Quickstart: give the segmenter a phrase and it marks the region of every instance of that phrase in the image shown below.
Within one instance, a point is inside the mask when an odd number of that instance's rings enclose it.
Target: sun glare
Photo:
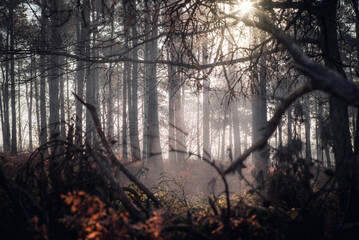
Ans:
[[[240,8],[243,13],[247,13],[251,11],[252,7],[252,3],[249,1],[245,1],[247,0],[243,1],[240,3]]]

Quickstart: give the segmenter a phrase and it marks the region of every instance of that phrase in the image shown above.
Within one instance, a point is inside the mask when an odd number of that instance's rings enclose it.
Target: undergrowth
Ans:
[[[268,171],[268,185],[264,188],[256,188],[250,185],[237,191],[230,189],[228,197],[226,191],[215,191],[213,185],[205,194],[205,190],[193,186],[199,177],[188,168],[176,174],[162,174],[151,190],[158,202],[154,201],[142,187],[132,181],[127,185],[121,185],[121,189],[139,214],[135,216],[124,205],[116,182],[111,181],[111,176],[117,177],[118,169],[108,162],[108,169],[112,169],[110,175],[105,175],[91,154],[105,158],[103,151],[94,149],[90,152],[84,147],[77,147],[70,143],[62,144],[62,154],[54,156],[45,152],[46,148],[41,148],[32,154],[11,159],[7,155],[2,156],[0,176],[0,227],[1,239],[179,239],[333,239],[337,238],[344,216],[335,189],[335,182],[330,171],[324,180],[316,179],[304,161],[294,156],[277,155],[282,159]],[[221,189],[217,175],[217,180],[209,182]],[[296,160],[288,160],[289,157]]]

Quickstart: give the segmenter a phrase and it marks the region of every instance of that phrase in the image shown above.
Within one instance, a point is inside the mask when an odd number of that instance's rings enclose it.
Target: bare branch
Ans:
[[[272,118],[268,121],[267,125],[264,130],[263,137],[255,143],[249,148],[227,168],[223,173],[226,174],[232,173],[239,169],[243,168],[243,163],[248,157],[251,153],[264,147],[269,139],[276,129],[280,122],[283,115],[288,107],[297,99],[307,93],[316,89],[309,83],[306,84],[292,91],[283,102],[278,105]]]
[[[86,103],[74,93],[73,94],[77,100],[81,102],[90,112],[100,139],[112,163],[118,166],[121,171],[122,172],[127,176],[129,180],[133,182],[151,199],[154,203],[156,207],[160,207],[162,205],[161,204],[158,200],[146,186],[142,183],[125,168],[122,163],[118,161],[105,137],[103,130],[102,132],[100,121],[98,117],[96,112],[96,108],[93,105]]]
[[[242,19],[245,24],[257,27],[273,35],[278,41],[284,45],[284,46],[292,56],[295,61],[295,66],[306,75],[311,78],[311,83],[315,89],[318,89],[324,91],[340,98],[347,102],[347,104],[359,107],[359,89],[352,83],[351,83],[343,76],[337,72],[329,68],[315,62],[306,55],[292,37],[279,28],[274,25],[269,18],[261,10],[255,10],[255,15],[259,18],[258,22],[251,21],[247,18]]]

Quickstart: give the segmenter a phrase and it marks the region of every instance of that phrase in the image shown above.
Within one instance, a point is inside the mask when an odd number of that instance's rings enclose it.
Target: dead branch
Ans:
[[[86,103],[74,93],[73,94],[80,103],[81,103],[88,109],[91,114],[94,123],[96,127],[97,132],[104,147],[112,163],[114,164],[127,176],[129,180],[133,182],[152,200],[156,207],[160,207],[162,205],[161,204],[158,200],[147,187],[143,184],[125,168],[122,163],[118,161],[106,139],[104,132],[102,131],[100,121],[97,115],[96,109],[93,105]]]
[[[109,180],[111,184],[115,189],[119,195],[120,200],[125,207],[130,213],[131,215],[140,220],[144,220],[144,218],[143,214],[134,207],[125,193],[123,189],[119,184],[114,178],[106,167],[104,163],[98,158],[96,152],[92,150],[92,149],[88,143],[86,143],[88,149],[91,156],[95,161],[105,175]]]

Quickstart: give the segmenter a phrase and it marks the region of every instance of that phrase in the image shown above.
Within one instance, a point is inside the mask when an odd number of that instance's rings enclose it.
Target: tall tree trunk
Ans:
[[[36,79],[37,78],[33,79],[34,75],[36,76],[36,74],[33,75],[34,67],[34,61],[35,61],[33,57],[31,57],[30,70],[30,77],[31,81],[29,82],[30,86],[29,100],[28,111],[28,117],[29,125],[28,123],[29,131],[29,151],[32,152],[33,150],[32,127],[32,114],[33,96],[33,84],[36,84]]]
[[[311,149],[311,137],[310,128],[311,123],[310,114],[310,102],[309,95],[305,96],[304,97],[304,105],[305,123],[305,129],[306,147],[306,155],[305,155],[307,164],[312,162]]]
[[[122,112],[122,157],[123,161],[127,162],[128,161],[127,144],[127,96],[128,72],[130,71],[129,68],[130,67],[128,62],[125,62],[124,64],[123,79],[123,96],[122,107],[123,111]]]
[[[336,168],[336,175],[340,194],[339,195],[343,209],[347,210],[347,215],[348,220],[352,220],[356,219],[358,215],[357,198],[357,190],[355,184],[356,171],[352,171],[354,163],[354,154],[352,150],[351,138],[349,128],[348,109],[346,103],[335,96],[330,96],[330,113],[331,129],[333,137],[333,147],[335,158]],[[346,77],[345,73],[342,67],[342,63],[339,51],[337,31],[337,10],[338,0],[329,0],[322,4],[323,10],[319,17],[322,34],[324,42],[322,51],[324,56],[325,65],[339,72],[344,77]]]
[[[203,153],[202,155],[203,159],[210,160],[211,158],[210,137],[210,107],[209,109],[210,102],[209,93],[210,83],[209,79],[206,75],[203,81],[203,134]],[[208,54],[208,43],[205,39],[205,41],[202,47],[202,54],[203,64],[207,64],[208,62],[209,55]]]
[[[236,159],[240,157],[241,153],[241,148],[240,129],[239,116],[238,105],[238,101],[235,99],[233,99],[230,103],[230,107],[232,118],[233,127],[234,143],[234,159]]]
[[[113,104],[113,83],[112,79],[113,75],[113,67],[114,67],[111,63],[110,65],[108,75],[108,87],[107,106],[107,136],[110,141],[114,140],[113,139],[114,134],[113,121],[113,109],[114,111]],[[105,103],[104,106],[105,108]]]
[[[196,130],[197,148],[197,158],[200,159],[201,159],[201,155],[200,138],[200,102],[199,93],[197,93],[197,109],[196,114],[197,122],[196,126],[197,132]]]
[[[123,161],[127,162],[128,160],[127,131],[128,131],[127,122],[127,88],[131,89],[130,88],[129,83],[130,82],[129,78],[130,78],[131,67],[130,63],[126,61],[125,63],[124,61],[123,74],[123,99],[122,103],[123,109],[122,115],[123,113],[122,122],[123,122],[122,127],[122,155]],[[130,5],[128,1],[124,1],[123,3],[124,7],[124,20],[123,18],[124,24],[124,31],[125,43],[124,50],[128,52],[129,46],[129,40],[130,34],[129,36],[130,28],[129,15],[128,15],[130,10],[129,5]],[[128,57],[128,53],[126,53],[125,56]]]
[[[138,63],[132,63],[132,70],[131,93],[131,107],[129,111],[129,123],[130,133],[131,153],[133,161],[141,161],[140,148],[139,140],[138,121],[138,72],[139,68],[138,67]],[[132,36],[133,40],[132,45],[135,46],[138,44],[137,33],[137,25],[136,12],[132,5],[131,7],[132,19],[134,21],[132,24]],[[138,49],[139,48],[135,47],[132,52],[132,59],[138,59]],[[137,1],[134,1],[135,6]]]
[[[359,186],[359,111],[357,108],[356,110],[356,114],[357,112],[356,119],[355,133],[354,142],[354,151],[356,167],[356,185]],[[359,71],[359,15],[357,15],[356,18],[355,27],[356,25],[356,41],[357,61],[356,65],[357,71]],[[359,1],[357,0],[355,0],[354,3],[355,3],[354,6],[359,12]]]
[[[5,81],[3,91],[3,104],[4,121],[3,134],[4,148],[4,152],[9,152],[11,147],[10,142],[10,130],[9,109],[9,63],[8,58],[5,63]],[[5,51],[8,52],[9,44],[9,40],[10,34],[9,29],[7,32],[6,47]]]
[[[266,92],[266,60],[264,56],[260,57],[259,79],[258,94],[253,97],[252,112],[252,144],[256,143],[262,136],[262,129],[266,126],[267,120],[267,115]],[[257,187],[264,187],[267,172],[268,164],[268,145],[260,150],[253,153],[253,160],[255,167],[254,171],[252,173],[256,183]]]
[[[11,146],[11,155],[16,155],[17,153],[17,126],[16,119],[17,119],[16,115],[15,86],[15,70],[14,49],[14,13],[15,3],[14,1],[10,1],[9,12],[9,16],[10,28],[9,26],[10,32],[10,64],[11,69],[10,73],[11,91],[11,105],[12,109],[11,113],[12,117],[12,132],[11,137],[12,135]]]
[[[183,109],[182,102],[182,98],[184,97],[182,94],[182,89],[181,78],[180,74],[177,69],[176,75],[175,82],[178,82],[175,84],[174,105],[174,113],[175,121],[174,119],[175,125],[175,129],[176,135],[175,133],[176,138],[175,143],[176,157],[177,167],[182,168],[185,160],[185,153],[186,149],[185,142],[185,132],[183,120],[182,107]]]
[[[51,3],[50,8],[53,13],[51,16],[51,22],[50,29],[51,33],[50,44],[51,49],[50,64],[49,77],[48,81],[49,87],[49,104],[50,108],[49,121],[49,141],[53,143],[50,146],[50,150],[52,158],[49,163],[49,168],[51,183],[52,187],[55,189],[59,187],[61,183],[60,182],[61,175],[59,170],[59,166],[60,162],[59,155],[62,151],[60,145],[54,143],[60,139],[60,113],[59,90],[59,85],[62,80],[62,73],[60,65],[62,61],[59,52],[62,47],[62,32],[64,22],[62,14],[64,9],[63,0],[55,1],[57,0],[52,0]]]
[[[18,142],[18,151],[22,152],[23,150],[23,140],[22,123],[21,105],[22,107],[21,100],[20,87],[21,77],[22,67],[21,69],[22,63],[22,61],[18,61],[18,88],[17,95],[18,113],[18,137],[19,141]]]
[[[77,50],[80,55],[85,55],[89,57],[87,54],[89,53],[89,28],[90,14],[89,16],[90,11],[89,0],[83,0],[82,12],[78,15],[80,15],[76,25],[77,45]],[[76,101],[76,111],[75,142],[78,146],[82,144],[83,128],[83,105],[78,101]],[[84,84],[85,68],[88,69],[83,61],[77,60],[77,70],[78,68],[76,79],[77,86],[77,90],[76,94],[82,99],[84,98]]]
[[[60,119],[59,117],[60,125],[60,139],[63,140],[66,138],[66,130],[65,123],[66,119],[65,112],[65,105],[64,86],[64,82],[65,80],[63,76],[63,73],[61,73],[61,76],[59,90],[59,95],[60,113]],[[60,57],[60,65],[62,69],[63,67],[65,62],[64,61],[64,57]]]
[[[61,60],[59,54],[57,54],[61,47],[62,41],[61,30],[59,26],[62,26],[61,12],[63,9],[63,5],[62,0],[58,1],[52,0],[51,4],[51,8],[54,13],[52,14],[51,19],[51,52],[53,53],[50,58],[50,64],[51,64],[49,80],[49,104],[50,108],[49,125],[49,137],[50,141],[55,141],[59,139],[60,130],[59,125],[60,121],[60,117],[59,113],[60,109],[59,96],[59,84],[61,80],[61,71],[60,66]],[[51,151],[53,155],[58,148],[52,147]]]
[[[113,125],[113,109],[114,111],[113,104],[113,84],[112,80],[114,69],[114,65],[110,63],[108,74],[108,83],[107,110],[107,136],[110,141],[113,141],[114,130]],[[111,23],[111,39],[113,39],[114,27],[114,20],[112,20]],[[111,45],[110,50],[111,54],[113,50]]]
[[[322,136],[323,122],[323,114],[322,107],[320,99],[321,95],[319,93],[317,96],[316,106],[317,114],[316,125],[316,129],[317,153],[317,157],[318,161],[322,163],[324,166],[323,151],[323,142],[321,136]]]
[[[289,106],[287,110],[287,118],[288,116],[287,123],[287,143],[289,150],[289,151],[288,155],[291,156],[292,152],[292,134],[293,136],[292,131],[292,106]]]
[[[225,101],[224,108],[224,117],[222,121],[223,121],[222,124],[222,140],[220,141],[221,143],[221,156],[220,160],[223,161],[224,161],[225,157],[225,141],[226,143],[225,139],[227,123],[228,119],[227,121],[227,105],[228,101]]]
[[[232,117],[232,113],[233,112],[229,111],[229,117],[228,115],[229,121],[228,120],[229,126],[229,145],[226,150],[228,155],[228,157],[231,163],[232,161],[233,163],[233,149],[232,151],[233,147],[233,121],[231,121]]]
[[[153,164],[155,171],[155,176],[157,176],[164,171],[161,146],[160,143],[159,125],[158,112],[158,104],[157,81],[157,64],[148,64],[148,77],[146,82],[148,85],[148,123],[147,142],[147,153],[148,161],[151,165]],[[154,5],[155,12],[151,14],[153,15],[152,20],[150,23],[152,32],[151,36],[154,40],[149,44],[145,46],[151,49],[146,49],[150,55],[150,60],[154,60],[157,59],[158,43],[157,44],[158,28],[157,24],[158,18],[158,8]],[[155,0],[150,2],[153,4],[156,4]],[[147,18],[151,18],[148,15]]]
[[[282,147],[283,146],[282,133],[282,122],[280,122],[278,126],[278,142],[279,140],[278,145],[278,147]]]
[[[2,96],[0,94],[0,113],[1,127],[2,133],[3,143],[4,143],[4,117],[3,104]],[[3,68],[1,63],[0,67],[1,65],[2,74],[3,72]],[[2,150],[4,153],[4,145],[5,144],[3,144]],[[4,79],[4,73],[3,75],[3,81]],[[2,40],[0,36],[0,41]]]
[[[176,169],[177,162],[176,155],[176,148],[175,143],[176,139],[175,122],[175,106],[174,101],[175,103],[176,82],[175,75],[176,77],[175,66],[171,65],[168,66],[169,84],[169,88],[168,86],[169,92],[169,132],[168,136],[169,148],[169,157],[170,163],[173,169]],[[168,50],[170,53],[168,55],[168,59],[172,61],[174,60],[174,57],[172,51],[174,50],[172,48]]]
[[[97,71],[96,70],[96,64],[88,64],[86,70],[87,68],[86,81],[86,102],[96,107],[96,92],[95,83],[98,79],[96,75]],[[90,29],[90,27],[88,32],[87,30],[86,42],[85,40],[86,46],[86,55],[90,57],[95,58],[97,53],[96,44],[96,29],[94,28]],[[91,144],[94,144],[94,124],[91,115],[90,111],[86,108],[86,141]],[[90,19],[90,15],[92,12],[92,21],[95,22],[95,13],[94,5],[89,5],[89,9],[86,9],[86,11],[90,11],[86,14],[85,24],[91,24]],[[91,50],[90,47],[90,42],[92,42]]]
[[[120,101],[120,97],[119,97],[121,92],[120,79],[120,74],[119,67],[118,64],[116,69],[117,83],[117,90],[116,88],[117,96],[118,96],[117,99],[117,135],[118,147],[117,151],[120,152],[121,141],[120,130],[120,112],[121,106]]]
[[[48,136],[47,130],[47,123],[46,98],[46,64],[47,60],[45,55],[41,53],[39,65],[40,69],[40,123],[40,137],[39,135],[40,142],[40,146],[42,146],[46,144]],[[47,50],[47,44],[46,33],[48,29],[48,25],[45,6],[46,6],[46,0],[42,0],[42,7],[43,5],[41,20],[41,44],[40,42],[41,49]]]

